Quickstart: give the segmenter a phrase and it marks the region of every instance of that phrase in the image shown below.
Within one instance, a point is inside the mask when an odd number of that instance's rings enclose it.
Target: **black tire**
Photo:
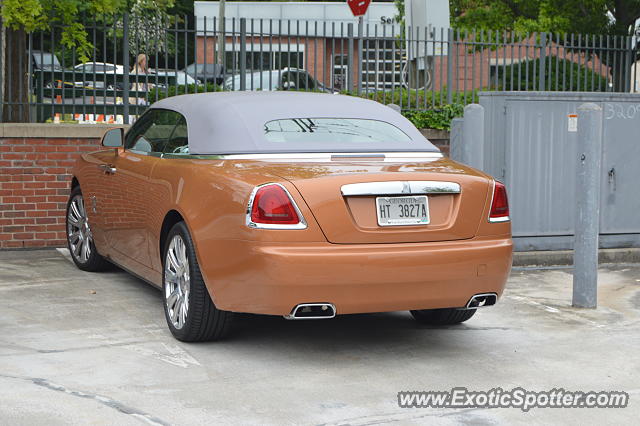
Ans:
[[[422,324],[435,325],[449,325],[458,324],[466,321],[472,317],[475,313],[477,309],[467,310],[461,310],[453,308],[447,308],[443,309],[421,310],[414,310],[410,311],[416,321]]]
[[[76,186],[71,192],[66,208],[65,225],[67,244],[72,260],[78,268],[85,271],[94,272],[102,271],[106,269],[110,266],[109,262],[99,254],[95,246],[90,228],[88,223],[87,216],[80,186]],[[82,249],[87,240],[80,244],[80,235],[84,239],[88,238],[88,253],[86,257]],[[70,218],[78,219],[78,216],[84,216],[80,223],[73,224]],[[81,200],[82,211],[78,211],[78,200]],[[76,203],[73,210],[71,204]]]
[[[166,321],[171,332],[176,339],[186,342],[212,341],[222,339],[229,333],[234,313],[217,309],[210,297],[200,270],[197,260],[192,239],[184,222],[179,222],[172,227],[167,236],[163,254],[163,270],[162,274],[163,286],[163,303]],[[170,311],[174,312],[176,305],[169,306],[169,297],[171,293],[171,285],[179,286],[179,284],[172,284],[166,279],[167,271],[168,253],[172,242],[178,235],[184,243],[185,253],[188,262],[189,280],[186,301],[187,309],[186,318],[181,327],[176,326],[171,318]]]

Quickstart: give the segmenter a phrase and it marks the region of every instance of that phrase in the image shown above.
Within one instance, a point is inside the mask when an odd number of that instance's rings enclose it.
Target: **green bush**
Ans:
[[[566,59],[560,59],[554,55],[545,59],[545,74],[546,90],[555,91],[605,91],[608,83],[607,78],[585,66]],[[530,91],[535,90],[542,90],[538,87],[539,81],[539,75],[540,59],[534,59],[498,68],[497,78],[499,83],[496,88],[500,89],[503,85],[508,90]]]
[[[403,112],[403,115],[413,123],[418,128],[427,128],[450,131],[451,119],[463,116],[464,105],[460,104],[450,104],[441,106],[439,109],[410,111]]]
[[[362,92],[360,96],[385,104],[395,104],[400,106],[404,109],[438,109],[447,104],[447,93],[446,88],[441,91],[429,91],[400,88],[390,91]],[[452,92],[452,100],[451,104],[460,104],[465,105],[471,103],[478,102],[478,96],[479,90],[474,91],[458,92]],[[343,91],[342,94],[352,95],[356,96],[356,94],[351,92]]]
[[[151,103],[161,100],[165,98],[180,95],[187,94],[222,91],[221,87],[213,83],[208,83],[205,85],[194,85],[196,84],[185,85],[169,86],[168,88],[158,87],[151,88],[147,94],[147,100]]]
[[[369,93],[362,93],[361,96],[385,104],[396,104],[403,108],[403,113],[417,128],[427,128],[450,131],[451,119],[462,116],[465,105],[479,102],[478,91],[456,92],[452,93],[452,104],[447,103],[447,95],[446,88],[442,92],[438,91],[411,90],[411,89],[400,88],[392,91],[380,91]],[[352,95],[357,95],[349,92],[343,92],[343,94]]]

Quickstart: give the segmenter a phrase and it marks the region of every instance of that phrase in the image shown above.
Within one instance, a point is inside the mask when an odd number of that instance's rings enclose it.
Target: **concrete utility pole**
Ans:
[[[219,0],[218,23],[218,38],[217,59],[217,63],[224,65],[225,49],[225,0]]]
[[[601,107],[593,103],[584,103],[578,109],[578,154],[579,158],[577,180],[577,213],[575,231],[573,284],[573,295],[572,306],[582,308],[597,308],[597,284],[600,210],[600,181],[602,157],[602,129],[603,113]]]
[[[484,170],[484,142],[485,130],[484,132],[485,114],[484,107],[478,104],[469,104],[464,109],[464,119],[462,133],[461,162],[471,166],[480,170]]]

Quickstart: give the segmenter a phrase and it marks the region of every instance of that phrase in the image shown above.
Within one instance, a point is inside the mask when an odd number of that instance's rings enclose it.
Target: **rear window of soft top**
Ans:
[[[332,145],[338,144],[347,146],[351,145],[355,147],[361,145],[366,145],[370,147],[374,147],[379,144],[390,145],[396,144],[403,145],[412,141],[408,135],[390,123],[378,120],[354,118],[290,118],[269,121],[264,125],[265,139],[269,142],[281,144],[293,143],[301,147],[308,144],[328,143]]]

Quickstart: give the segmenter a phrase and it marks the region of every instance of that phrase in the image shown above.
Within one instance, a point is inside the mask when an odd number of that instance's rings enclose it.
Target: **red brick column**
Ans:
[[[65,236],[65,212],[67,199],[69,194],[71,177],[70,171],[76,159],[81,153],[96,150],[99,144],[99,138],[51,138],[9,137],[0,139],[0,249],[5,248],[61,247],[66,245]]]

